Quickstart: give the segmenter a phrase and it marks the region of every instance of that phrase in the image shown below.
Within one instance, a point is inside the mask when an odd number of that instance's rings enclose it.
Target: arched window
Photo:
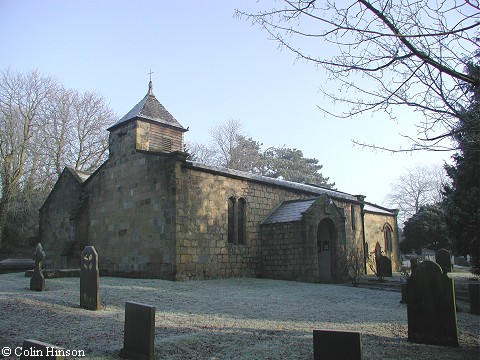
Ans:
[[[230,197],[228,201],[228,243],[233,244],[238,244],[242,245],[246,243],[246,227],[247,221],[246,216],[246,205],[247,203],[245,198],[239,198],[238,200],[234,197]]]
[[[246,202],[245,198],[240,198],[238,201],[238,244],[245,244],[246,236]]]
[[[392,229],[389,224],[385,224],[384,229],[384,233],[385,247],[384,245],[385,251],[390,251],[390,253],[393,249],[392,242]]]
[[[235,243],[235,233],[236,235],[235,226],[236,221],[235,216],[236,204],[236,200],[234,197],[230,197],[228,203],[228,220],[227,218],[228,226],[228,243]]]

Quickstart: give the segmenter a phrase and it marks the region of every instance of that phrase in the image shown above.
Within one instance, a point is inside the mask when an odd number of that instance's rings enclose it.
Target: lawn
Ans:
[[[413,344],[407,341],[407,306],[400,303],[400,293],[389,289],[373,289],[365,286],[331,285],[244,278],[183,282],[105,277],[100,278],[100,294],[102,310],[90,311],[79,308],[79,278],[46,279],[47,292],[34,292],[29,290],[29,279],[22,273],[0,274],[0,348],[21,346],[24,339],[30,338],[55,344],[71,350],[84,350],[87,359],[118,359],[118,352],[123,346],[124,306],[126,301],[134,301],[156,306],[155,354],[157,359],[313,359],[312,329],[334,329],[362,332],[364,360],[393,359],[478,360],[480,353],[480,316],[468,313],[468,304],[458,302],[459,348]]]

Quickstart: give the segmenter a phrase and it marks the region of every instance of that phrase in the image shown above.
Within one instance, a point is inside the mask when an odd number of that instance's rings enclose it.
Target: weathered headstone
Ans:
[[[45,291],[45,280],[42,269],[42,263],[45,258],[45,254],[42,248],[41,243],[38,243],[34,252],[34,256],[35,264],[33,273],[30,279],[30,290],[39,291]]]
[[[412,273],[416,272],[416,270],[418,266],[418,260],[414,258],[410,259],[410,264],[411,274],[414,274]]]
[[[98,256],[94,246],[86,246],[81,255],[80,282],[80,307],[90,310],[96,310],[100,309],[99,282]]]
[[[362,360],[362,342],[361,333],[348,331],[324,330],[313,330],[314,360]]]
[[[403,284],[401,284],[401,298],[400,303],[405,304],[406,304],[408,300],[407,289],[407,284],[405,283]],[[408,282],[408,279],[407,280]]]
[[[417,266],[416,271],[412,273],[407,283],[407,296],[408,340],[412,342],[425,344],[449,346],[459,346],[458,339],[458,333],[453,280],[447,277],[437,263],[430,261],[424,261]]]
[[[377,267],[378,266],[377,270],[380,276],[385,277],[392,277],[392,263],[390,259],[389,258],[385,256],[381,256],[379,259],[378,263]]]
[[[20,360],[29,359],[41,359],[62,360],[65,358],[63,355],[65,349],[58,347],[54,345],[42,342],[35,340],[28,339],[23,341],[21,352]]]
[[[468,284],[469,293],[470,311],[473,315],[474,314],[480,315],[480,283],[472,283]]]
[[[135,302],[126,302],[125,309],[124,340],[124,346],[120,353],[120,357],[128,359],[154,359],[155,318],[155,307]]]
[[[449,251],[445,249],[440,249],[436,251],[435,256],[435,260],[437,264],[439,264],[445,273],[450,272],[452,272],[452,268],[451,255],[450,251]]]

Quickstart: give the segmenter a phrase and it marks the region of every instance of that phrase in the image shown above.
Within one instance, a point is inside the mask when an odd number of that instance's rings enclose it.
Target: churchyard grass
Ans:
[[[313,359],[312,329],[329,329],[357,331],[362,333],[364,359],[415,360],[421,359],[452,360],[477,360],[480,352],[480,317],[468,312],[468,303],[458,302],[459,348],[417,344],[407,342],[407,306],[400,303],[400,292],[367,288],[366,280],[358,288],[347,285],[327,285],[245,278],[182,282],[104,277],[100,278],[101,310],[91,311],[79,307],[79,278],[46,279],[46,292],[29,291],[29,279],[22,273],[0,274],[0,346],[20,347],[24,339],[30,338],[61,346],[73,350],[84,350],[87,359],[119,359],[118,352],[123,347],[124,309],[127,300],[156,306],[155,356],[159,359]]]

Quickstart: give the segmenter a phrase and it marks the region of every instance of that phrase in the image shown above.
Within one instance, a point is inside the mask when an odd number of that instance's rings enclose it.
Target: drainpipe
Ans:
[[[395,230],[393,231],[396,231],[396,255],[397,264],[400,266],[401,265],[400,258],[400,248],[399,250],[400,239],[398,223],[398,216],[399,210],[397,209],[393,209],[393,210],[395,214]],[[392,252],[394,250],[392,245]]]
[[[362,195],[356,195],[357,200],[360,202],[361,210],[361,214],[362,234],[363,247],[362,252],[363,252],[364,268],[364,273],[367,274],[367,258],[368,254],[366,254],[365,249],[366,242],[365,227],[365,222],[364,218],[365,214],[364,209],[365,201],[364,201],[366,196]]]

